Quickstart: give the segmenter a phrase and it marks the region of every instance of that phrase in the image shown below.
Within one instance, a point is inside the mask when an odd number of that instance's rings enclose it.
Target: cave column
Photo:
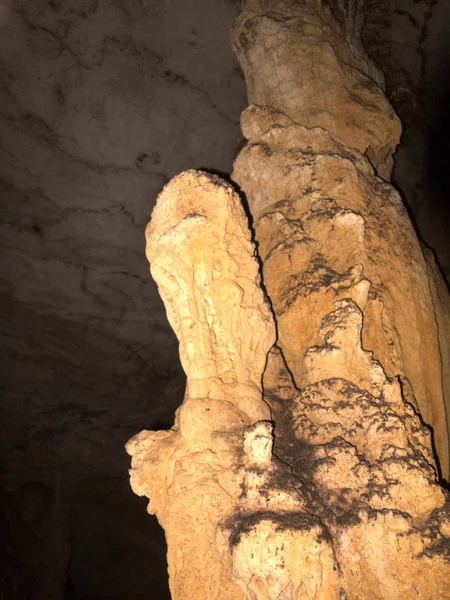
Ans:
[[[419,416],[432,425],[442,473],[448,470],[448,440],[443,396],[440,334],[430,289],[434,287],[419,243],[399,196],[388,180],[401,126],[385,96],[382,77],[366,55],[360,40],[362,3],[312,0],[274,2],[247,0],[233,30],[233,44],[245,74],[250,104],[240,120],[247,143],[236,158],[232,177],[244,195],[252,218],[254,241],[240,197],[232,186],[214,175],[192,170],[175,177],[160,194],[146,233],[147,255],[171,324],[179,340],[181,361],[187,376],[186,394],[171,431],[143,431],[126,444],[132,459],[131,482],[134,492],[149,497],[149,512],[156,515],[167,536],[170,591],[174,600],[265,600],[450,599],[450,498],[439,484],[431,434]]]

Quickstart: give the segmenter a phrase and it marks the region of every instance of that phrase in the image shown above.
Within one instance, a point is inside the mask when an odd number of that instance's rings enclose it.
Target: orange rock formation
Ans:
[[[150,498],[149,512],[156,515],[166,532],[171,593],[175,600],[450,599],[450,495],[439,485],[433,442],[443,475],[448,475],[448,433],[444,398],[448,351],[449,302],[432,262],[423,252],[397,191],[388,183],[393,155],[400,133],[400,124],[384,95],[381,77],[365,54],[359,39],[360,3],[247,0],[234,29],[233,43],[245,73],[251,106],[242,114],[242,130],[248,142],[237,158],[232,177],[244,195],[252,217],[253,239],[240,197],[231,185],[212,175],[191,170],[176,177],[162,191],[147,231],[147,256],[180,346],[180,358],[188,380],[185,399],[170,431],[142,431],[126,445],[132,457],[131,484],[136,493]]]

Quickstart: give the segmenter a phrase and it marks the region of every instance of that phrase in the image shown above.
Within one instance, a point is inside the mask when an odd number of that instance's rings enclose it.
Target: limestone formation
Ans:
[[[448,476],[448,435],[444,396],[448,353],[449,306],[431,259],[425,256],[398,194],[388,181],[401,126],[384,95],[382,78],[366,55],[360,41],[360,1],[340,2],[247,0],[233,31],[233,43],[246,77],[250,105],[242,116],[242,129],[247,142],[237,158],[232,176],[249,205],[254,241],[240,197],[230,184],[210,174],[191,170],[173,179],[162,191],[147,230],[147,255],[173,328],[179,340],[181,361],[187,376],[186,396],[170,431],[142,431],[126,445],[132,457],[131,484],[136,493],[150,498],[149,512],[156,515],[166,532],[171,593],[174,600],[450,599],[450,495],[439,485],[435,451],[442,474]]]

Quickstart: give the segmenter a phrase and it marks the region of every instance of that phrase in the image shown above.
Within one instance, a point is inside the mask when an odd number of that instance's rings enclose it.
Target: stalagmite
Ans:
[[[435,451],[442,475],[448,476],[448,437],[445,401],[446,358],[449,354],[449,304],[430,259],[425,257],[399,195],[388,182],[401,127],[384,94],[382,78],[365,53],[360,40],[361,10],[359,0],[344,2],[247,0],[232,32],[233,43],[246,77],[250,105],[240,120],[247,143],[236,160],[232,177],[247,201],[254,230],[254,242],[242,201],[231,185],[210,174],[191,170],[174,178],[160,194],[146,233],[148,258],[180,347],[180,358],[187,377],[186,395],[171,431],[142,431],[126,445],[132,457],[131,483],[135,493],[149,497],[149,512],[156,515],[166,533],[171,594],[174,600],[450,599],[450,495],[439,485]]]

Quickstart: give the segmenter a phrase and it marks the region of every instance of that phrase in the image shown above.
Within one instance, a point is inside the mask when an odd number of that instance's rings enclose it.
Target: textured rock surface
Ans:
[[[442,366],[438,327],[423,253],[400,197],[385,181],[397,139],[388,147],[376,143],[378,136],[370,130],[377,125],[369,119],[383,90],[373,83],[371,99],[359,98],[361,113],[353,112],[352,129],[325,131],[319,109],[312,110],[306,127],[294,111],[292,115],[252,105],[242,115],[242,130],[249,142],[236,161],[233,176],[245,194],[254,220],[255,234],[264,268],[264,279],[277,319],[279,342],[299,388],[310,382],[311,372],[308,363],[321,356],[318,336],[322,321],[339,298],[350,297],[364,313],[363,347],[382,363],[388,377],[399,376],[404,379],[406,398],[418,406],[425,421],[433,427],[436,446],[444,474],[448,475],[448,433],[445,413]],[[255,5],[250,4],[250,9],[242,14],[234,32],[235,46],[242,60],[279,36],[280,15],[255,12]],[[321,29],[322,17],[313,11],[308,19],[293,10],[285,42],[285,56],[289,57],[292,43],[297,49],[323,43],[332,48],[334,39],[328,32],[328,24]],[[368,70],[367,59],[359,61],[358,78],[351,78],[356,68],[347,60],[342,63],[340,76],[348,86],[348,94],[339,97],[324,94],[322,79],[309,85],[309,94],[314,98],[332,98],[337,123],[341,113],[344,121],[353,101],[352,90],[360,88],[360,69]],[[355,372],[366,372],[368,367],[363,358],[343,356],[341,363]],[[384,156],[383,180],[372,170],[373,156]],[[378,118],[381,136],[394,118],[390,109],[384,119]],[[289,78],[281,91],[295,97],[296,80]],[[253,33],[251,48],[243,41],[250,21]],[[369,114],[368,135],[364,137],[365,125],[363,108]],[[325,71],[332,68],[328,54],[324,54]],[[307,26],[315,32],[315,38],[303,35]],[[371,145],[361,148],[360,139],[374,140]],[[246,78],[251,81],[259,74],[250,70]],[[254,97],[256,104],[263,105],[265,98]],[[444,348],[448,346],[448,338],[442,340]],[[339,50],[333,50],[333,57],[339,56]]]
[[[234,0],[3,0],[0,5],[0,190],[3,204],[0,219],[0,388],[1,392],[0,483],[6,494],[0,499],[4,522],[0,522],[7,565],[0,564],[0,581],[13,585],[23,576],[20,600],[26,600],[25,585],[38,570],[29,547],[42,548],[41,564],[52,563],[52,553],[61,554],[62,563],[53,563],[61,594],[75,599],[148,598],[149,588],[158,600],[168,597],[164,537],[155,519],[144,515],[145,500],[129,493],[125,441],[141,429],[169,428],[183,395],[186,380],[178,358],[176,338],[169,325],[144,255],[144,230],[158,193],[171,177],[188,168],[204,168],[229,173],[241,139],[238,116],[246,104],[243,76],[230,47],[230,29],[241,4]],[[364,43],[386,75],[387,94],[401,117],[404,131],[394,171],[428,243],[438,252],[439,263],[449,269],[447,223],[441,209],[448,196],[445,84],[448,52],[448,0],[366,0]],[[47,494],[43,517],[24,524],[21,496],[30,486]],[[366,63],[361,76],[379,77],[357,48],[354,60]],[[59,544],[69,530],[71,556],[62,582],[67,546]],[[51,584],[52,575],[40,567],[42,592]],[[59,502],[63,505],[67,521],[60,519]],[[425,193],[427,178],[434,192]],[[40,506],[39,493],[29,495]],[[339,88],[345,98],[346,85]]]
[[[260,116],[262,109],[249,107],[243,116],[243,129],[249,137],[249,143],[236,160],[233,176],[245,193],[253,216],[259,251],[264,264],[264,280],[277,317],[279,341],[298,387],[310,383],[312,363],[321,359],[319,328],[326,332],[327,325],[321,322],[340,298],[351,297],[364,313],[363,347],[371,351],[382,363],[387,376],[403,378],[406,397],[420,408],[423,418],[433,427],[436,445],[444,473],[448,474],[448,435],[443,396],[443,372],[435,313],[426,265],[421,248],[400,198],[393,188],[375,175],[368,160],[338,144],[323,132],[293,124],[279,126],[277,115],[272,115],[272,125],[266,132],[253,134],[262,120],[266,127],[268,115]],[[332,368],[337,369],[337,361],[364,379],[370,360],[357,353],[336,359]],[[383,383],[384,373],[379,370],[378,387]],[[442,340],[444,349],[448,346],[448,337]]]
[[[23,526],[19,503],[11,501],[26,483],[48,487],[67,504],[71,559],[64,574],[74,599],[147,598],[150,587],[158,600],[168,597],[164,537],[156,521],[145,518],[140,499],[129,493],[125,441],[145,424],[149,429],[169,425],[182,398],[186,379],[178,359],[176,339],[168,323],[154,283],[148,276],[143,233],[157,195],[169,178],[190,166],[229,171],[240,139],[239,115],[246,102],[242,76],[230,47],[229,31],[239,8],[226,0],[151,2],[111,0],[5,0],[0,3],[0,185],[2,208],[0,220],[0,386],[1,392],[0,483],[5,492],[5,542],[9,540],[7,568],[0,563],[0,581],[19,579],[35,572],[29,547],[34,535],[15,535]],[[23,590],[15,600],[34,600]],[[60,595],[63,599],[66,584],[63,580]],[[55,538],[49,529],[48,543]]]
[[[236,160],[232,176],[247,200],[270,309],[262,290],[257,261],[240,199],[227,182],[195,170],[176,177],[161,193],[147,231],[147,254],[171,323],[180,343],[180,357],[188,379],[185,398],[170,431],[142,431],[126,445],[132,457],[131,484],[136,493],[150,498],[149,511],[157,516],[166,532],[171,593],[174,600],[203,599],[377,599],[450,598],[450,495],[439,485],[433,443],[443,472],[448,475],[448,439],[443,362],[448,355],[448,300],[430,256],[425,256],[398,193],[389,182],[393,154],[400,132],[399,123],[384,96],[383,82],[360,44],[359,3],[298,3],[248,0],[233,30],[233,43],[245,72],[251,104],[242,115],[241,126],[247,142]],[[432,426],[434,440],[420,416]]]
[[[168,318],[180,342],[180,359],[188,379],[187,396],[191,398],[208,398],[232,402],[240,410],[250,415],[253,421],[271,416],[261,399],[261,377],[267,358],[267,353],[275,341],[275,329],[270,309],[259,284],[259,270],[245,215],[239,198],[230,185],[226,186],[220,178],[194,172],[183,173],[171,181],[159,198],[147,231],[147,256],[151,265],[151,271],[166,307]]]

